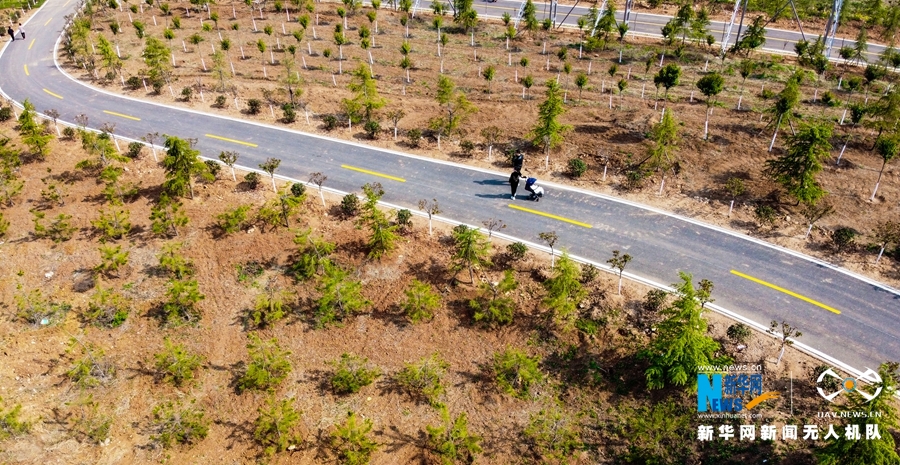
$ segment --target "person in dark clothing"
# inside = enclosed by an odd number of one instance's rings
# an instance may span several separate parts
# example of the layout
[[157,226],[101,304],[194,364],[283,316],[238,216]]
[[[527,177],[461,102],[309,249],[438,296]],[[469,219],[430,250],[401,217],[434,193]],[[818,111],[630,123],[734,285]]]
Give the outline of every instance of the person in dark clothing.
[[12,41],[15,41],[15,33],[11,26],[9,26],[7,32],[10,37],[11,37]]
[[521,173],[523,166],[524,159],[524,155],[520,152],[513,156],[512,159],[513,166],[515,171]]
[[515,200],[516,193],[520,180],[522,177],[521,173],[517,170],[512,172],[509,178],[509,182],[511,187],[511,199]]

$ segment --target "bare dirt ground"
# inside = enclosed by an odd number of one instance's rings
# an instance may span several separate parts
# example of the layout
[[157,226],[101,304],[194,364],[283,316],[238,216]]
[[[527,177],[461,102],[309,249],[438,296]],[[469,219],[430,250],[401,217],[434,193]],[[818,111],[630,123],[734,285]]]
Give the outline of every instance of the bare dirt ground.
[[[499,170],[509,169],[499,152],[505,146],[529,148],[524,138],[535,122],[545,80],[558,78],[567,92],[568,109],[562,120],[573,128],[545,168],[539,149],[532,149],[526,168],[531,175],[619,196],[763,238],[773,243],[806,253],[900,288],[900,275],[895,259],[888,256],[876,266],[867,235],[879,221],[897,218],[898,170],[889,164],[875,200],[869,201],[882,161],[869,150],[875,134],[861,127],[835,126],[834,155],[819,177],[836,212],[817,223],[810,237],[804,238],[807,227],[797,208],[761,173],[764,161],[777,155],[789,128],[783,128],[773,154],[766,151],[772,133],[761,112],[773,103],[762,98],[762,90],[778,91],[795,66],[791,58],[753,54],[760,65],[744,86],[736,70],[737,60],[707,63],[704,50],[691,50],[679,62],[684,69],[680,85],[671,90],[668,103],[653,101],[652,73],[657,71],[658,59],[645,71],[645,57],[662,50],[654,41],[630,39],[623,45],[613,45],[606,51],[579,54],[576,32],[529,36],[523,33],[506,48],[502,24],[484,21],[475,37],[476,48],[469,46],[471,38],[450,32],[450,41],[438,58],[436,36],[429,13],[410,20],[413,69],[407,84],[405,72],[398,65],[405,28],[399,23],[402,13],[379,9],[372,53],[379,93],[389,102],[383,111],[400,108],[407,114],[400,122],[400,140],[393,140],[391,122],[381,117],[383,131],[377,140],[369,140],[360,127],[324,131],[321,116],[342,113],[341,100],[352,96],[347,87],[350,71],[368,62],[368,53],[359,47],[358,27],[375,28],[362,12],[348,18],[346,35],[352,43],[343,47],[344,62],[337,60],[338,48],[331,40],[333,29],[341,20],[334,12],[338,4],[320,3],[301,42],[290,35],[301,28],[295,12],[256,11],[252,20],[246,7],[235,7],[236,21],[228,5],[212,6],[220,14],[219,31],[202,32],[200,19],[210,24],[208,12],[186,14],[182,4],[175,4],[171,17],[163,18],[156,9],[132,17],[147,23],[147,34],[159,37],[172,16],[182,16],[182,27],[171,42],[177,64],[171,93],[165,88],[160,95],[121,88],[121,79],[142,74],[141,42],[120,11],[97,14],[96,32],[116,41],[125,57],[122,78],[92,82],[137,97],[281,125],[280,104],[288,100],[283,81],[288,43],[297,46],[293,69],[303,80],[302,110],[292,128]],[[625,190],[623,167],[644,158],[649,146],[645,136],[665,105],[682,124],[678,177],[668,179],[664,196],[657,195],[659,178],[649,179],[641,189]],[[427,138],[419,149],[408,146],[402,135],[405,129],[427,129],[428,121],[440,112],[432,91],[441,67],[479,109],[463,126],[463,133],[438,149],[435,138]],[[835,89],[839,81],[862,72],[862,68],[840,66],[827,73],[825,82],[806,81],[800,113],[807,118],[843,119],[844,106],[829,107],[820,98],[828,90],[840,101],[874,101],[883,85],[877,82],[866,96]],[[706,104],[693,84],[706,69],[718,69],[726,75],[727,88],[719,97],[710,121],[710,141],[702,140]],[[232,41],[225,72],[234,67],[236,74],[224,80],[224,94],[216,73],[211,72],[212,50],[218,47],[219,35]],[[831,231],[850,225],[862,234],[855,249],[837,256],[829,246]],[[504,134],[492,160],[488,160],[480,129],[500,125]],[[736,200],[734,213],[729,217],[725,181],[733,176],[743,179],[748,191]],[[753,211],[760,202],[776,207],[780,215],[773,228],[760,228]],[[567,176],[566,162],[576,157],[588,162],[588,173],[576,181]],[[573,70],[567,77],[555,52],[566,45]],[[256,98],[264,103],[260,115],[247,115],[246,100]],[[473,156],[464,156],[458,145],[464,139],[479,144]],[[490,64],[498,69],[490,89],[480,73]],[[536,82],[523,101],[520,81],[527,74]],[[589,72],[589,84],[580,92],[573,83],[575,75]],[[115,39],[106,24],[116,17],[124,29]],[[623,95],[610,90],[623,77],[629,82]],[[226,108],[214,108],[215,95],[227,95]],[[834,164],[848,134],[853,136],[838,165]],[[186,42],[195,32],[205,40],[195,47]],[[193,88],[190,102],[180,98],[183,87]],[[91,75],[70,67],[70,72],[90,81]],[[264,55],[256,49],[258,39],[268,44]],[[522,57],[530,60],[527,67],[516,65]],[[614,78],[607,74],[613,64],[618,65]],[[323,56],[324,49],[331,49],[331,59]],[[271,37],[262,31],[271,25]],[[239,24],[237,34],[229,24]],[[740,97],[742,110],[735,110]]]
[[[337,242],[336,262],[358,271],[372,310],[337,328],[315,329],[308,316],[312,298],[319,296],[311,282],[295,284],[283,274],[293,250],[293,232],[285,229],[262,233],[258,226],[218,239],[215,216],[237,205],[259,205],[273,195],[264,188],[251,192],[222,172],[217,183],[197,185],[195,199],[183,199],[190,222],[173,241],[184,243],[183,254],[194,263],[203,299],[200,324],[164,329],[156,316],[165,291],[165,279],[157,272],[158,256],[166,242],[149,231],[149,209],[163,179],[163,171],[146,150],[140,159],[128,164],[124,180],[141,184],[141,197],[125,205],[134,227],[131,234],[117,243],[130,253],[128,264],[117,276],[97,278],[97,286],[118,290],[134,302],[125,324],[112,330],[93,327],[81,319],[93,291],[83,284],[101,260],[91,222],[102,205],[101,186],[90,176],[79,176],[72,166],[86,156],[77,141],[56,141],[46,161],[31,161],[20,168],[27,185],[14,206],[2,209],[11,226],[0,247],[0,299],[2,303],[0,389],[5,408],[21,403],[23,419],[34,421],[32,433],[1,443],[0,458],[5,463],[208,463],[249,463],[263,458],[252,437],[253,423],[268,394],[235,392],[234,382],[247,358],[245,313],[267,284],[279,284],[297,292],[288,319],[260,332],[264,338],[275,337],[291,352],[292,373],[273,395],[292,399],[302,414],[306,442],[296,451],[275,456],[269,463],[330,463],[325,438],[348,410],[373,420],[376,440],[382,445],[372,464],[420,463],[424,456],[423,427],[439,422],[438,411],[399,392],[391,377],[406,363],[436,352],[450,362],[444,399],[451,412],[468,412],[470,431],[483,436],[485,453],[478,463],[527,463],[537,459],[521,435],[530,415],[559,401],[580,421],[587,450],[577,455],[576,463],[613,463],[629,442],[620,429],[633,412],[671,398],[688,411],[693,399],[683,391],[668,389],[647,395],[635,352],[648,341],[635,313],[648,289],[626,283],[621,297],[615,294],[615,278],[602,274],[588,287],[589,296],[579,313],[605,322],[597,335],[556,330],[540,303],[544,292],[540,283],[549,272],[546,254],[532,254],[511,266],[520,285],[514,293],[517,309],[516,323],[502,330],[488,330],[473,324],[467,302],[478,293],[466,275],[456,282],[447,270],[450,254],[449,229],[439,223],[430,237],[424,220],[418,218],[392,254],[380,261],[365,260],[366,232],[339,215],[338,198],[326,195],[326,209],[311,191],[295,226],[311,228],[315,234]],[[773,363],[779,346],[765,335],[755,335],[746,350],[738,351],[723,335],[731,320],[709,313],[710,331],[740,363],[762,364],[773,385],[783,386],[791,372],[796,382],[793,412],[808,423],[824,402],[815,395],[812,369],[821,363],[790,349],[779,367]],[[154,446],[151,409],[165,401],[196,402],[211,422],[209,436],[195,445],[161,449]],[[528,400],[517,400],[499,392],[487,368],[494,353],[512,346],[540,356],[548,377]],[[335,396],[327,386],[330,362],[345,352],[366,356],[386,374],[357,395]],[[178,389],[157,379],[152,355],[161,350],[166,337],[205,358],[195,381]],[[81,355],[72,338],[101,350],[116,369],[114,379],[95,388],[77,388],[65,374]],[[46,297],[73,305],[60,325],[30,326],[16,316],[16,298],[33,289],[40,289]],[[405,288],[413,277],[433,285],[444,303],[432,321],[410,325],[398,308]],[[77,229],[72,240],[56,244],[33,236],[32,213],[35,207],[51,216],[68,213]],[[77,434],[78,402],[89,396],[98,404],[98,415],[113,420],[108,439],[97,444]],[[807,453],[763,446],[742,451],[748,457],[784,457],[787,463],[807,463]],[[494,267],[479,271],[476,280],[498,280],[504,268],[503,243],[494,242]],[[47,208],[40,191],[53,181],[62,181],[63,205]],[[264,273],[241,281],[236,267],[251,262],[266,263]],[[771,403],[765,417],[777,423],[787,420],[785,399]],[[693,424],[673,433],[686,439],[695,428]],[[697,451],[715,458],[713,449]],[[7,135],[13,131],[8,122],[2,129]]]

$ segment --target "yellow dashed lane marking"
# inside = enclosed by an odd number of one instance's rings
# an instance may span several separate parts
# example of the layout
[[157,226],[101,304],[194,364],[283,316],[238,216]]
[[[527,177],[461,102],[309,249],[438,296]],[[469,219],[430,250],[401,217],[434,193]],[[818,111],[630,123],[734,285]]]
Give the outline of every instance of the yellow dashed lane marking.
[[30,74],[28,70],[28,69],[27,65],[24,65],[24,69],[26,76],[29,76]]
[[30,50],[34,44],[36,39],[32,39],[32,40],[29,45],[28,48]]
[[137,121],[140,121],[140,118],[135,117],[123,114],[105,110],[102,111],[107,114],[124,118]]
[[234,143],[251,147],[258,147],[258,145],[253,143],[232,139],[214,135],[210,134],[205,134],[206,137]]
[[831,307],[809,298],[794,292],[773,284],[748,275],[735,270],[730,270],[731,274],[733,274],[770,288],[804,301],[827,310],[836,314],[841,314],[840,311]]
[[381,173],[360,168],[342,164],[341,167],[346,169],[359,172],[389,179],[400,182],[407,182],[404,178],[397,177]]
[[50,18],[45,22],[44,26],[47,26],[50,22],[52,19],[52,17]]
[[49,89],[44,88],[43,91],[50,95],[60,99],[63,99],[63,97],[59,95],[48,90]]
[[513,209],[530,213],[561,221],[580,226],[587,228],[592,228],[592,225],[578,221],[563,217],[539,211],[523,207],[517,205],[509,204],[508,207]]

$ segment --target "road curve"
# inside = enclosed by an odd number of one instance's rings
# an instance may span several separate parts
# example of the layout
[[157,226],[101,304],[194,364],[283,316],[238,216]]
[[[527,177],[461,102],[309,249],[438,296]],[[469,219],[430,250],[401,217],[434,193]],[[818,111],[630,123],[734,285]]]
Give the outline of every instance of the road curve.
[[[283,160],[278,174],[304,180],[314,171],[326,173],[331,188],[347,192],[357,191],[365,182],[380,181],[386,188],[385,202],[414,210],[418,199],[438,198],[444,217],[477,226],[489,218],[500,218],[507,224],[505,234],[535,242],[540,231],[557,231],[560,247],[566,247],[572,254],[602,265],[616,248],[634,256],[627,272],[644,282],[669,283],[676,281],[679,269],[692,272],[696,278],[714,281],[716,305],[751,321],[765,324],[772,320],[786,320],[803,330],[802,344],[841,361],[845,367],[860,371],[888,359],[900,360],[900,326],[896,324],[900,300],[898,291],[795,252],[784,250],[747,237],[607,196],[545,183],[549,195],[540,203],[509,199],[505,174],[436,161],[253,122],[235,120],[114,95],[73,80],[57,67],[53,52],[66,15],[75,8],[74,0],[50,0],[27,22],[28,40],[6,43],[0,54],[0,92],[19,102],[28,98],[40,112],[56,108],[63,122],[72,122],[77,114],[87,114],[91,128],[106,122],[116,122],[116,135],[137,139],[151,131],[199,140],[196,147],[206,156],[214,158],[222,150],[240,151],[240,164],[253,168],[270,156]],[[380,177],[372,173],[389,174],[391,178]]]

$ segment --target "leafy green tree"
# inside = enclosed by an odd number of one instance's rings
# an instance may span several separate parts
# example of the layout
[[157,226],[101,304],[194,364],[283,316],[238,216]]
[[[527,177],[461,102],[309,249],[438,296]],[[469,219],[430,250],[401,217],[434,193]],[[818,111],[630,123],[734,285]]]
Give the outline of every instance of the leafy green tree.
[[351,79],[348,85],[349,90],[354,93],[353,99],[343,99],[342,104],[350,119],[354,123],[368,122],[376,120],[376,112],[388,102],[379,95],[377,88],[377,82],[372,76],[371,72],[363,63],[351,73]]
[[887,465],[900,463],[900,456],[897,452],[894,437],[890,431],[900,428],[895,400],[893,399],[897,386],[897,375],[898,365],[895,361],[881,364],[878,370],[881,381],[868,387],[870,391],[881,388],[881,392],[870,401],[855,391],[850,391],[850,401],[839,409],[844,412],[865,412],[866,415],[848,414],[849,421],[845,426],[846,432],[857,431],[864,435],[869,431],[876,431],[880,434],[872,439],[852,439],[846,434],[838,434],[837,438],[829,440],[823,447],[814,452],[821,465]]
[[489,265],[489,254],[491,246],[486,237],[481,233],[479,228],[471,228],[465,225],[459,225],[453,229],[452,234],[454,242],[454,251],[452,257],[452,262],[451,269],[457,273],[461,270],[468,269],[470,276],[470,281],[474,284],[474,269]]
[[188,193],[193,199],[193,178],[202,177],[209,179],[208,169],[205,163],[199,158],[200,152],[191,148],[187,141],[174,136],[168,136],[165,143],[166,155],[162,163],[166,174],[166,180],[163,184],[163,191],[172,196],[183,196]]
[[478,15],[473,6],[473,0],[452,0],[454,7],[454,21],[468,33],[471,29],[474,34],[474,30],[477,26],[478,22]]
[[613,269],[617,270],[618,280],[618,289],[617,293],[621,296],[621,291],[622,277],[624,270],[628,263],[632,260],[632,256],[628,254],[620,254],[620,250],[614,250],[612,258],[608,259],[606,263],[609,263]]
[[360,281],[350,279],[349,272],[327,260],[323,263],[324,273],[317,288],[321,295],[315,302],[316,307],[314,311],[317,326],[325,327],[331,324],[340,324],[352,315],[363,311],[370,306],[371,302],[364,298],[361,293],[362,286]]
[[367,358],[346,353],[344,353],[339,360],[329,362],[335,369],[331,378],[331,385],[333,390],[338,394],[349,394],[358,392],[361,388],[369,385],[377,378],[381,375],[381,370],[370,364]]
[[896,132],[886,136],[883,135],[876,140],[875,146],[875,150],[882,160],[883,161],[875,187],[869,201],[874,200],[877,193],[884,170],[887,164],[896,157],[900,151],[900,132]]
[[794,109],[800,101],[799,84],[798,80],[792,77],[786,84],[784,88],[780,93],[774,105],[766,111],[770,114],[770,124],[774,124],[774,131],[772,140],[769,147],[770,153],[773,148],[778,131],[786,117],[789,119]]
[[492,83],[496,74],[496,69],[492,64],[483,69],[482,73],[482,77],[488,82],[488,94],[491,94]]
[[796,135],[789,136],[787,152],[780,157],[766,161],[765,174],[783,186],[792,197],[796,198],[798,202],[813,204],[826,194],[815,177],[822,169],[822,161],[830,155],[831,145],[832,127],[831,123],[812,123],[801,125]]
[[521,350],[509,348],[502,352],[495,353],[492,366],[494,375],[500,389],[514,397],[523,399],[528,397],[533,386],[541,382],[543,375],[539,368],[540,357],[530,357]]
[[330,436],[330,445],[337,454],[340,462],[349,465],[363,465],[368,463],[372,455],[380,445],[369,436],[374,425],[370,419],[360,422],[356,414],[348,411],[348,419],[342,424],[337,426]]
[[529,440],[532,447],[539,456],[565,463],[566,460],[583,447],[578,423],[565,413],[561,408],[555,406],[549,409],[543,409],[531,415],[529,423],[524,432],[525,437]]
[[739,53],[743,51],[749,56],[750,52],[762,46],[765,42],[766,31],[765,26],[766,22],[766,18],[762,16],[757,16],[747,28],[742,36],[733,46],[732,51]]
[[554,80],[548,80],[546,84],[547,88],[545,101],[540,104],[537,123],[532,129],[528,136],[534,145],[542,145],[546,156],[546,164],[549,164],[549,154],[551,149],[559,145],[563,139],[563,135],[571,129],[571,126],[565,125],[559,122],[559,118],[565,113],[564,103],[559,86]]
[[109,72],[119,74],[121,71],[123,64],[121,59],[116,52],[112,43],[102,35],[97,36],[97,50],[101,56],[103,67]]
[[553,270],[553,276],[544,282],[547,293],[543,302],[553,313],[556,320],[565,326],[569,326],[574,323],[577,313],[578,306],[588,293],[583,288],[579,278],[581,274],[577,264],[569,258],[568,252],[564,252]]
[[442,425],[437,426],[426,426],[427,442],[428,448],[440,458],[442,463],[446,465],[453,465],[459,463],[469,464],[473,462],[482,451],[481,445],[482,437],[469,433],[466,413],[462,413],[452,420],[446,407],[441,407],[441,414]]
[[27,98],[23,103],[23,110],[18,119],[19,127],[19,133],[24,143],[30,147],[33,152],[39,156],[39,158],[44,159],[46,149],[53,136],[46,131],[44,126],[37,121],[35,108]]
[[441,306],[441,300],[440,295],[435,292],[432,286],[414,278],[405,292],[406,299],[400,303],[400,306],[412,323],[417,323],[421,321],[433,318],[435,309],[436,310]]
[[147,38],[142,55],[143,59],[148,71],[148,78],[157,94],[164,84],[168,82],[172,72],[171,63],[171,52],[170,48],[157,38],[151,36]]
[[236,182],[236,177],[234,169],[234,165],[238,159],[240,155],[236,152],[230,151],[222,151],[219,156],[219,159],[230,168],[232,173],[233,181]]
[[474,311],[474,318],[476,322],[483,322],[488,325],[506,325],[512,322],[515,309],[515,301],[508,295],[519,286],[511,270],[505,270],[503,278],[497,283],[486,281],[480,285],[481,297],[469,300],[469,305]]
[[288,358],[290,351],[282,349],[276,338],[263,341],[255,332],[248,335],[249,340],[247,347],[249,353],[250,361],[247,365],[244,372],[238,379],[236,384],[239,391],[253,390],[272,391],[285,380],[292,370],[291,364]]
[[525,29],[533,35],[538,31],[539,27],[539,22],[536,17],[536,7],[533,2],[533,0],[526,0],[523,10],[522,20],[523,20]]
[[386,253],[394,249],[398,236],[396,232],[398,225],[391,225],[385,213],[378,208],[378,202],[385,193],[380,183],[368,183],[362,187],[366,197],[366,201],[363,206],[363,213],[358,220],[358,225],[368,225],[371,231],[371,235],[368,242],[369,252],[368,257],[377,259],[380,258]]
[[459,130],[461,125],[468,117],[472,113],[476,112],[478,109],[469,102],[464,93],[458,90],[452,80],[445,75],[439,75],[438,80],[435,97],[436,100],[443,110],[445,117],[436,120],[441,133],[451,135]]
[[164,323],[173,326],[186,322],[191,323],[195,323],[201,318],[201,312],[197,304],[206,297],[199,290],[198,285],[196,280],[185,280],[173,279],[168,282],[166,294],[167,300],[162,303],[162,314]]
[[154,354],[155,364],[155,368],[160,377],[167,382],[171,382],[176,386],[182,386],[189,382],[193,379],[195,371],[203,364],[203,358],[188,351],[183,344],[174,344],[168,338],[164,338],[164,348],[161,352]]
[[648,159],[650,161],[651,167],[661,172],[662,176],[659,193],[662,194],[665,183],[665,177],[667,172],[672,169],[677,161],[676,150],[679,139],[678,134],[678,124],[671,110],[664,110],[662,119],[659,123],[655,124],[651,130],[651,139],[653,143],[649,150]]
[[664,26],[661,31],[662,36],[665,37],[670,45],[680,36],[682,45],[684,45],[686,38],[691,32],[691,25],[695,18],[695,14],[692,3],[684,3],[679,8],[674,16]]
[[655,85],[657,89],[661,86],[665,88],[664,100],[668,100],[668,93],[671,88],[677,86],[679,83],[682,71],[678,65],[673,63],[669,63],[659,70],[653,79]]
[[161,193],[158,201],[151,209],[150,219],[151,221],[151,231],[159,236],[172,237],[178,236],[178,227],[183,227],[187,225],[189,221],[188,217],[182,209],[182,203],[173,199],[165,193]]
[[710,112],[710,108],[715,104],[715,100],[718,94],[724,89],[725,81],[723,76],[716,72],[707,74],[697,81],[696,85],[706,98],[707,107],[705,128],[705,139],[708,139],[708,127]]
[[639,355],[650,362],[645,374],[649,389],[660,389],[671,383],[677,386],[687,386],[692,390],[696,389],[696,374],[699,366],[715,364],[714,355],[720,345],[707,334],[707,322],[701,315],[701,306],[690,273],[680,272],[682,282],[675,285],[678,298],[670,306],[661,312],[666,317],[658,326],[658,336],[651,343],[649,348],[642,351]]
[[287,450],[291,446],[296,446],[303,442],[303,436],[296,431],[301,419],[301,413],[294,408],[292,399],[277,401],[273,398],[269,398],[265,407],[259,407],[258,416],[254,425],[254,437],[264,449],[264,454],[268,456]]
[[579,90],[579,99],[581,99],[583,90],[587,86],[588,82],[588,76],[584,73],[580,73],[576,76],[575,81],[576,86]]
[[272,182],[273,187],[273,191],[277,192],[277,189],[274,178],[274,174],[281,162],[281,160],[276,158],[269,158],[263,163],[259,164],[260,169],[269,174]]

